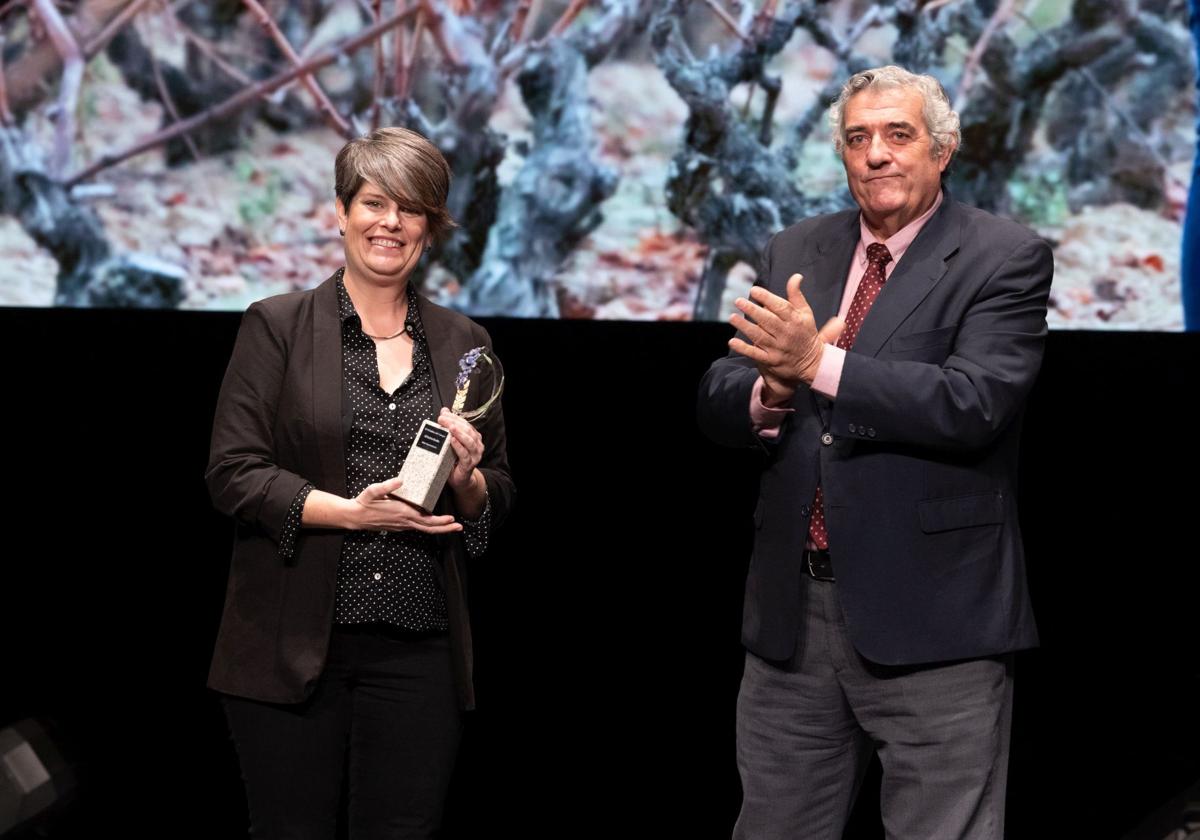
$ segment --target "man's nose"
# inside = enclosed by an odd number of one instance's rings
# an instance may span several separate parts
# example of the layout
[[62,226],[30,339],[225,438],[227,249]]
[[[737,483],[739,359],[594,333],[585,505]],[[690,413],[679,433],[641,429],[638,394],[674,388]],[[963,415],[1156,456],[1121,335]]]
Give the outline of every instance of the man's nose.
[[872,134],[867,154],[867,161],[869,166],[876,167],[886,164],[891,158],[891,151],[882,134]]

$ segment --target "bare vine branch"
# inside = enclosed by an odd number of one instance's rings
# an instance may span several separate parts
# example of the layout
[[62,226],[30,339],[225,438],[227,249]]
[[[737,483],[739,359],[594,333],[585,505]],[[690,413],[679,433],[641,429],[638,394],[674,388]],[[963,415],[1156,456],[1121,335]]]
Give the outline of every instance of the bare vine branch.
[[[1178,186],[1185,186],[1171,174],[1170,164],[1152,142],[1140,125],[1117,102],[1083,62],[1072,68],[1098,95],[1105,106],[1149,152],[1163,169],[1165,174]],[[1013,13],[1029,26],[1035,35],[1036,39],[1057,51],[1064,52],[1063,45],[1048,33],[1041,30],[1032,19],[1018,9]]]
[[262,98],[307,73],[311,73],[334,62],[341,56],[357,49],[414,16],[420,7],[415,7],[371,26],[339,43],[316,54],[300,65],[243,89],[225,101],[151,135],[120,152],[104,156],[65,182],[68,187],[90,178],[99,172],[198,128],[210,121],[231,115],[255,100]]
[[591,0],[572,0],[560,17],[553,25],[549,31],[548,38],[560,37],[575,19],[589,4]]
[[430,0],[422,0],[421,4],[424,13],[420,19],[424,24],[439,50],[447,61],[456,67],[462,67],[462,59],[454,49],[445,34],[443,17],[434,7]]
[[[85,45],[84,52],[89,60],[101,51],[123,27],[129,23],[151,0],[133,0],[128,5],[102,28],[100,32],[93,36]],[[191,0],[185,0],[185,4]]]
[[[313,74],[309,73],[300,77],[301,82],[313,98],[320,112],[333,129],[343,136],[349,138],[354,134],[349,123],[337,110],[317,81]],[[302,60],[265,8],[256,0],[243,0],[243,3],[269,35],[293,67],[300,66]]]
[[8,0],[0,9],[0,20],[16,7],[25,5],[25,0]]
[[3,54],[5,41],[3,32],[0,32],[0,122],[5,126],[12,126],[15,122],[13,115],[10,109],[8,100],[6,74],[4,69]]
[[231,78],[244,86],[253,84],[254,80],[220,55],[219,51],[213,43],[182,22],[178,23],[181,34],[211,61],[219,69]]
[[762,37],[768,34],[775,19],[777,8],[778,0],[765,0],[761,8],[755,18],[754,28],[756,36]]
[[406,57],[403,76],[405,85],[400,92],[400,97],[407,98],[411,95],[411,88],[414,76],[414,68],[419,57],[423,41],[425,20],[424,12],[420,11],[417,15],[412,34],[411,46]]
[[533,0],[520,0],[514,10],[510,28],[510,37],[514,43],[520,43],[524,40],[527,21],[533,5]]
[[[407,87],[405,80],[404,65],[406,52],[405,45],[405,32],[403,27],[398,27],[393,34],[393,75],[391,85],[391,95],[398,98]],[[399,14],[403,11],[407,0],[394,0],[394,14]]]
[[[384,90],[385,72],[383,39],[379,38],[373,44],[373,58],[374,70],[372,80],[372,93],[370,109],[370,125],[372,130],[379,129],[381,114],[381,104]],[[382,0],[372,0],[372,19],[376,24],[382,19]]]
[[[178,122],[180,118],[180,114],[163,76],[159,62],[152,49],[149,49],[151,66],[159,96],[164,106],[167,110],[173,121]],[[201,158],[199,150],[190,135],[184,135],[183,139],[194,160],[198,162]]]
[[1005,22],[1012,17],[1016,9],[1016,0],[1001,0],[993,14],[965,60],[954,103],[954,108],[959,111],[965,106],[973,82],[983,57],[994,35]]
[[742,32],[740,26],[724,8],[718,0],[704,0],[705,4],[712,10],[726,27],[736,36],[745,43],[751,43],[751,38],[747,34]]
[[55,145],[50,160],[50,169],[52,177],[61,177],[68,165],[75,134],[75,114],[84,65],[83,53],[52,0],[33,0],[35,9],[63,62],[63,74],[60,83],[60,91],[54,114],[56,129]]

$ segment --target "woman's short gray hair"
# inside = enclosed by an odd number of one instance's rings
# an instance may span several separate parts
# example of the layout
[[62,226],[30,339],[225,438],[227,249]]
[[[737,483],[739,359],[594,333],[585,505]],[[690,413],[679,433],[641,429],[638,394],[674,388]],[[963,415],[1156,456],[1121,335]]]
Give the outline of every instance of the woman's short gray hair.
[[948,146],[956,151],[961,141],[959,116],[953,109],[944,88],[933,76],[916,74],[894,64],[862,71],[849,78],[829,110],[829,120],[835,148],[840,154],[843,148],[845,123],[844,118],[846,104],[854,95],[868,89],[914,88],[921,94],[923,101],[922,112],[926,130],[930,133],[932,157],[938,158]]
[[338,153],[335,164],[335,195],[347,209],[364,182],[372,181],[403,209],[425,213],[430,235],[436,241],[441,241],[456,225],[446,206],[451,178],[451,168],[437,148],[420,133],[399,127],[384,127],[346,143]]

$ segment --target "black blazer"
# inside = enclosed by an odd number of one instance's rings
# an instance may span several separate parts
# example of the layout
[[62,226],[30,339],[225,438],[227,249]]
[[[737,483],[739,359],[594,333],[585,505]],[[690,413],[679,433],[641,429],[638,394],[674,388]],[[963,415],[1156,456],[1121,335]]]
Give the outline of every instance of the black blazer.
[[[743,643],[756,654],[776,661],[791,657],[796,642],[801,564],[816,485],[823,483],[831,556],[851,639],[864,657],[883,664],[914,664],[989,655],[1037,645],[1037,633],[1027,592],[1016,498],[1018,442],[1022,407],[1041,364],[1052,270],[1051,248],[1026,228],[955,202],[948,195],[896,266],[847,355],[835,402],[801,386],[776,443],[762,441],[751,430],[748,401],[758,374],[752,362],[733,353],[711,365],[700,386],[698,412],[701,428],[719,444],[756,446],[766,454],[755,518],[756,533],[745,593]],[[783,297],[791,273],[804,274],[803,291],[820,325],[836,314],[860,231],[858,210],[813,218],[779,232],[768,245],[758,282]]]
[[[225,606],[209,676],[209,686],[225,693],[272,702],[296,703],[307,697],[324,667],[332,623],[337,572],[344,531],[302,529],[291,559],[280,558],[277,542],[293,498],[307,481],[322,490],[346,496],[345,445],[353,410],[343,402],[342,343],[335,280],[331,277],[315,289],[277,296],[253,304],[246,311],[218,399],[206,479],[216,509],[235,518],[236,532]],[[459,357],[473,347],[492,344],[485,330],[471,320],[418,296],[418,308],[431,348],[434,401],[450,406]],[[471,638],[466,598],[465,547],[460,534],[443,537],[443,574],[460,699],[463,708],[474,706]],[[489,491],[493,529],[505,519],[515,494],[506,459],[504,421],[498,405],[478,424],[486,449],[480,464]],[[438,513],[454,512],[450,492],[439,501]],[[466,408],[476,406],[487,395],[471,392]]]

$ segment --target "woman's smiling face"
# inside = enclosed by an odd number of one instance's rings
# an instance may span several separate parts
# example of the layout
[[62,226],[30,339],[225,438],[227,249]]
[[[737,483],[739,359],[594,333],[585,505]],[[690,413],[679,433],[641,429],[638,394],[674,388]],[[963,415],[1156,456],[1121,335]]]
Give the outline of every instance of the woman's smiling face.
[[344,247],[348,274],[357,279],[374,283],[403,283],[418,261],[429,240],[425,212],[396,203],[374,182],[364,181],[346,208],[339,198],[336,203],[338,219],[345,236]]

